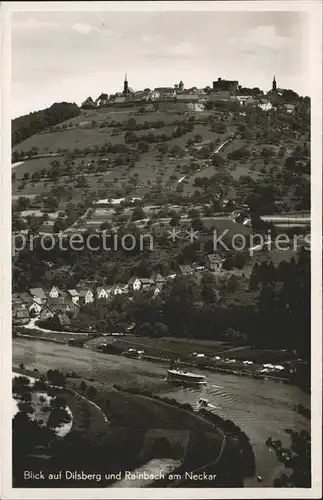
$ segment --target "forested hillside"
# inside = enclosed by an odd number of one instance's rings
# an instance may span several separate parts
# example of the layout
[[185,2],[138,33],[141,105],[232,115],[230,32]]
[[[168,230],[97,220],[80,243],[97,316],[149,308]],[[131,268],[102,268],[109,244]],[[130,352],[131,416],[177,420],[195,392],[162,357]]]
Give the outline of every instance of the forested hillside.
[[30,137],[50,127],[76,116],[80,113],[80,108],[74,103],[62,102],[60,103],[54,103],[51,107],[16,118],[12,121],[12,146],[13,146]]

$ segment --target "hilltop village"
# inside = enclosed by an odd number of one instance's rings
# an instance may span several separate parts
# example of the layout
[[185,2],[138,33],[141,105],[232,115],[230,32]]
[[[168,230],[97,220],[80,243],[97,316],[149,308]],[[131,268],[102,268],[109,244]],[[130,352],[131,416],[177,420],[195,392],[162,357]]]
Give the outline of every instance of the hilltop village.
[[[135,91],[130,87],[127,78],[126,74],[122,91],[112,94],[102,93],[94,100],[90,96],[82,102],[82,108],[87,109],[95,109],[99,107],[104,107],[117,104],[128,104],[156,102],[181,102],[189,104],[204,105],[208,102],[230,101],[242,105],[249,105],[257,106],[266,111],[272,109],[275,98],[283,96],[286,91],[278,88],[275,76],[273,78],[271,90],[266,94],[258,88],[244,88],[236,81],[219,78],[213,82],[212,87],[208,86],[204,88],[191,87],[186,89],[182,80],[177,84],[172,87],[157,87],[153,89],[146,88],[142,90]],[[293,112],[295,106],[291,104],[287,104],[287,108],[288,112]]]
[[[310,224],[310,99],[287,89],[281,89],[274,76],[269,92],[243,87],[238,82],[219,78],[203,89],[193,88],[186,89],[183,80],[174,86],[134,91],[125,76],[122,92],[110,95],[102,92],[97,99],[87,98],[80,108],[74,103],[56,103],[48,109],[13,120],[12,177],[12,226],[15,249],[13,257],[13,322],[16,328],[41,325],[42,329],[106,333],[132,331],[148,335],[195,336],[201,334],[195,319],[203,314],[205,323],[202,335],[208,338],[253,338],[253,342],[264,342],[254,312],[266,298],[262,288],[269,286],[280,296],[282,283],[290,282],[287,270],[306,260],[302,252]],[[59,239],[67,245],[77,235],[90,239],[96,250],[60,249]],[[108,253],[101,247],[104,233],[115,234],[119,241],[135,238],[135,245],[129,242]],[[272,237],[286,231],[291,239],[284,252],[270,245],[266,235],[270,229]],[[214,248],[214,233],[225,231],[226,248]],[[178,315],[177,299],[186,295],[189,314]],[[283,334],[280,338],[266,337],[267,345],[292,344]],[[245,237],[248,243],[239,250],[232,242],[239,237]],[[249,242],[253,233],[264,235],[262,242]],[[154,241],[151,249],[148,237],[142,249],[138,244],[146,234]],[[292,238],[299,235],[298,245],[293,247]]]
[[[269,93],[220,78],[204,88],[186,88],[182,81],[173,86],[134,91],[125,76],[122,92],[86,99],[80,107],[74,103],[55,103],[49,108],[15,119],[12,124],[12,321],[15,372],[41,379],[37,385],[52,395],[53,385],[62,387],[50,403],[39,404],[37,391],[29,388],[29,379],[14,378],[14,391],[19,411],[14,419],[17,477],[23,477],[24,464],[37,457],[35,468],[48,467],[75,464],[75,445],[79,470],[129,470],[157,464],[175,471],[196,470],[208,463],[216,474],[215,486],[242,486],[244,482],[308,487],[310,480],[308,418],[308,398],[298,399],[298,388],[310,392],[310,100],[289,89],[280,89],[274,76]],[[180,386],[178,391],[169,375],[206,383],[208,395]],[[53,414],[73,430],[64,438],[55,441],[44,421],[57,428]],[[303,429],[300,435],[288,428],[296,413]],[[22,411],[41,417],[39,430],[33,420],[20,420]],[[264,480],[264,462],[273,464]],[[284,465],[294,471],[289,479],[284,473]],[[31,438],[31,448],[24,448],[26,434]],[[290,451],[285,435],[288,431],[293,443]],[[285,242],[283,248],[275,243],[281,235]],[[302,438],[300,456],[293,453]],[[292,384],[293,400],[284,384]],[[271,392],[264,397],[265,383]],[[75,479],[73,486],[85,486]],[[109,461],[101,463],[104,452]]]

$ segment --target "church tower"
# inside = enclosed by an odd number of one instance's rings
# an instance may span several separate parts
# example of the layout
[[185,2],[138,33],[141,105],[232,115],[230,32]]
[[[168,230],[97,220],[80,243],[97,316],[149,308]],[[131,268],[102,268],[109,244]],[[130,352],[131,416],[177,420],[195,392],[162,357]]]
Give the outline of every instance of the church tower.
[[129,93],[129,89],[128,85],[127,74],[125,74],[124,86],[123,90],[123,94],[125,94],[125,95]]
[[276,80],[274,75],[272,85],[272,91],[276,91],[277,89],[277,85]]

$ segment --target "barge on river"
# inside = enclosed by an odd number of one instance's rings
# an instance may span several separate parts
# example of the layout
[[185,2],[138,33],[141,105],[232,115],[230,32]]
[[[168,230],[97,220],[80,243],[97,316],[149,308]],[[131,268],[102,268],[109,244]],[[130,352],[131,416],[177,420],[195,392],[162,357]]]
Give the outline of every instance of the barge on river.
[[174,383],[189,385],[197,385],[206,384],[206,378],[204,375],[200,375],[190,372],[184,370],[174,369],[170,369],[168,370],[167,371],[167,380]]

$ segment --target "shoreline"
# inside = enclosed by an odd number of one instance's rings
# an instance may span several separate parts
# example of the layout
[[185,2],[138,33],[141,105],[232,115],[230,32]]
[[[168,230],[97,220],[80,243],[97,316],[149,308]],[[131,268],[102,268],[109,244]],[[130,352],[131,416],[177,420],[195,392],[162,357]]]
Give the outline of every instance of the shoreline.
[[[236,375],[238,377],[245,377],[263,381],[271,381],[276,383],[288,385],[296,387],[306,393],[303,387],[291,382],[288,378],[284,377],[254,373],[239,369],[239,367],[234,369],[211,366],[204,366],[201,368],[198,364],[181,361],[180,360],[179,365],[194,368],[201,369],[206,372],[215,373],[220,373],[232,375]],[[37,335],[20,334],[16,334],[16,338],[20,338],[54,343],[61,345],[70,345],[66,341],[48,337],[42,337]],[[142,358],[146,361],[149,361],[153,363],[169,364],[171,360],[170,358],[157,357],[144,354]],[[83,347],[90,349],[87,345]],[[115,354],[115,356],[120,356],[120,354]],[[52,332],[58,334],[61,332]],[[80,347],[74,347],[78,349]],[[73,335],[72,331],[70,334]]]

